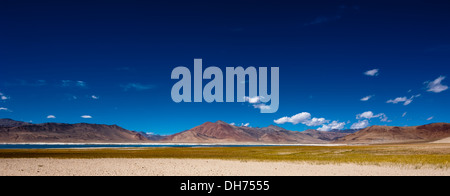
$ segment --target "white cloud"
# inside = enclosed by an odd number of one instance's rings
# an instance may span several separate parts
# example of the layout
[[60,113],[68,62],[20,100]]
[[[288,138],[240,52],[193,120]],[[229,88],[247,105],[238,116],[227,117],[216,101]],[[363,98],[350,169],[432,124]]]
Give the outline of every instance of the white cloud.
[[352,129],[363,129],[369,126],[369,121],[367,120],[363,120],[358,122],[357,122],[352,125],[351,128]]
[[250,97],[245,96],[244,98],[245,102],[247,102],[254,105],[252,106],[255,108],[257,108],[263,110],[270,110],[270,106],[266,105],[260,102],[262,101],[260,100],[264,97],[260,96]]
[[412,103],[413,100],[411,99],[407,99],[404,103],[405,106],[410,105],[408,104]]
[[57,118],[53,115],[49,115],[48,114],[47,119],[54,119]]
[[293,124],[295,125],[300,123],[304,123],[308,122],[311,118],[311,114],[307,112],[304,112],[297,114],[291,117],[283,117],[279,119],[273,121],[277,124],[283,124],[288,122]]
[[369,126],[369,120],[376,118],[377,118],[382,122],[392,122],[392,121],[388,119],[387,115],[383,113],[376,114],[376,115],[371,111],[367,111],[360,114],[357,114],[356,117],[359,121],[355,123],[351,126],[351,129],[361,129],[365,128]]
[[435,81],[430,82],[428,81],[424,83],[427,84],[427,91],[430,92],[439,93],[444,91],[448,89],[448,86],[446,85],[441,84],[441,82],[447,77],[443,76],[441,76],[434,80]]
[[390,122],[390,120],[388,120],[388,118],[384,113],[380,113],[376,115],[371,111],[369,111],[359,114],[357,114],[356,119],[369,119],[369,120],[373,118],[378,118],[381,120],[379,121],[386,122]]
[[4,94],[0,92],[0,99],[2,100],[6,100],[11,99],[5,95]]
[[397,104],[402,102],[405,104],[402,104],[406,106],[410,104],[411,104],[415,97],[416,98],[421,96],[421,94],[416,94],[418,95],[414,95],[410,98],[404,97],[398,97],[394,99],[389,100],[385,103],[390,103]]
[[387,116],[384,114],[382,114],[384,115],[380,117],[380,121],[383,122],[392,122],[392,120],[389,120]]
[[323,131],[327,131],[339,129],[339,130],[344,129],[344,128],[347,123],[343,122],[335,121],[330,122],[330,120],[326,120],[325,118],[311,118],[311,114],[307,112],[303,112],[290,117],[284,117],[274,120],[275,124],[280,124],[291,123],[295,125],[300,123],[310,127],[312,127],[323,126],[319,128],[316,130]]
[[396,104],[401,102],[405,102],[409,99],[406,97],[396,97],[398,98],[392,99],[387,101],[387,103],[392,103]]
[[0,111],[9,111],[9,109],[8,108],[0,107]]
[[343,122],[334,121],[329,124],[322,124],[324,125],[316,130],[323,131],[340,130],[344,129],[344,128],[346,124],[347,123]]
[[365,75],[370,76],[378,76],[379,74],[379,69],[372,69],[374,70],[369,70],[364,73]]
[[284,117],[280,118],[276,120],[273,121],[277,124],[284,124],[290,121],[291,119],[288,117]]
[[363,101],[368,101],[369,100],[374,96],[372,95],[364,97],[360,100]]
[[430,117],[426,120],[429,121],[434,119],[434,116]]
[[93,117],[89,115],[84,115],[80,117],[86,119],[91,119]]
[[357,114],[356,119],[360,119],[365,118],[369,119],[373,118],[374,114],[372,111],[368,111],[366,112],[365,112],[361,114]]
[[239,125],[233,122],[228,124],[230,125],[244,127],[249,127],[250,123],[242,123]]
[[402,115],[402,117],[405,117],[407,114],[407,112],[404,112]]
[[365,118],[368,119],[377,118],[385,114],[382,113],[375,115],[374,114],[372,111],[367,111],[365,112],[364,112],[360,114],[357,115],[356,119],[361,119]]
[[303,112],[290,117],[283,117],[273,121],[277,124],[280,124],[291,123],[295,125],[300,123],[309,126],[319,126],[329,122],[329,120],[327,120],[324,118],[311,118],[311,114],[307,112]]
[[245,96],[244,98],[246,102],[253,103],[251,104],[255,103],[259,103],[261,98],[263,98],[258,96],[253,97],[249,97]]
[[312,118],[312,119],[304,123],[305,125],[310,126],[319,126],[324,124],[330,121],[328,120],[327,120],[324,118]]
[[92,95],[91,98],[97,100],[99,99],[99,97],[94,95]]

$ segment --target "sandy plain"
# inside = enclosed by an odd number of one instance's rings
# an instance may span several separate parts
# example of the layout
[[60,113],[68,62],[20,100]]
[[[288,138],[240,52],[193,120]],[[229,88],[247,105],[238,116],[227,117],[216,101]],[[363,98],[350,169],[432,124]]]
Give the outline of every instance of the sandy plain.
[[80,159],[27,158],[7,158],[5,159],[0,159],[0,176],[131,176],[241,176],[450,176],[450,170],[441,168],[425,167],[417,168],[410,166],[388,165],[366,165],[346,163],[344,164],[319,164],[304,162],[281,162],[259,161],[220,160],[212,159],[164,159],[118,158]]

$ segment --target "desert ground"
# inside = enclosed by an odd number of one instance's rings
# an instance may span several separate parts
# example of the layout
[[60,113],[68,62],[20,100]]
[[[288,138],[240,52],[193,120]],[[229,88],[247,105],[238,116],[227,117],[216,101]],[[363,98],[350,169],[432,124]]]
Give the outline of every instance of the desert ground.
[[61,176],[71,176],[75,175],[88,176],[106,175],[119,176],[224,176],[450,176],[449,162],[450,158],[450,144],[434,144],[382,145],[360,146],[289,146],[267,147],[211,147],[189,148],[146,148],[84,149],[6,149],[0,150],[0,176],[26,176],[30,175]]
[[49,176],[127,176],[131,175],[134,176],[450,176],[450,170],[446,169],[439,169],[427,167],[423,168],[417,168],[405,166],[383,165],[385,166],[350,164],[317,164],[301,162],[274,162],[219,160],[211,159],[150,159],[116,158],[94,159],[64,159],[42,158],[27,158],[23,159],[4,159],[0,160],[0,176],[34,176],[38,175]]

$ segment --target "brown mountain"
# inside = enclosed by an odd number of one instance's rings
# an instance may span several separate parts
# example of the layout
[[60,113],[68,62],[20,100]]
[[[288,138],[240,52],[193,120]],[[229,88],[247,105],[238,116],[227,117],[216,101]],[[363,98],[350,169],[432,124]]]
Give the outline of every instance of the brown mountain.
[[358,130],[347,130],[339,131],[341,130],[324,131],[320,131],[312,129],[308,129],[310,130],[303,131],[302,133],[318,139],[328,141],[333,141],[339,138],[345,137],[346,136],[357,131]]
[[214,123],[208,122],[186,131],[171,135],[161,140],[165,142],[197,143],[302,143],[306,144],[319,143],[325,143],[327,142],[296,131],[289,131],[280,127],[274,126],[272,125],[268,127],[262,128],[240,127],[228,124],[222,121],[218,121]]
[[0,126],[0,142],[7,143],[18,143],[41,142],[49,142],[84,143],[107,143],[130,142],[144,142],[149,141],[147,138],[136,132],[126,130],[116,125],[108,125],[88,124],[84,123],[74,124],[49,123],[39,124],[30,124],[28,123],[23,125],[8,126]]
[[373,126],[369,127],[357,132],[336,140],[335,143],[348,143],[363,144],[386,143],[396,143],[419,142],[429,142],[438,140],[450,137],[450,123],[435,123],[421,126],[405,127],[378,126]]

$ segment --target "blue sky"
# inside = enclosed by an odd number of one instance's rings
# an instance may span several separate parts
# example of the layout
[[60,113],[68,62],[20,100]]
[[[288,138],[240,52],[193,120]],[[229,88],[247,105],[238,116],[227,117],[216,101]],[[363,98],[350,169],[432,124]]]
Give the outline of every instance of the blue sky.
[[[266,1],[44,1],[6,0],[0,3],[0,22],[3,28],[0,34],[0,117],[39,123],[45,122],[118,124],[126,129],[164,134],[171,134],[188,129],[208,121],[222,120],[231,123],[260,127],[276,124],[290,130],[346,128],[374,125],[410,126],[438,122],[449,122],[450,55],[450,3],[443,1],[328,1],[302,1],[294,3]],[[280,104],[277,113],[263,114],[250,103],[174,103],[171,98],[171,88],[178,81],[170,79],[171,71],[179,65],[193,70],[194,58],[202,58],[204,68],[211,66],[224,67],[280,67]]]

